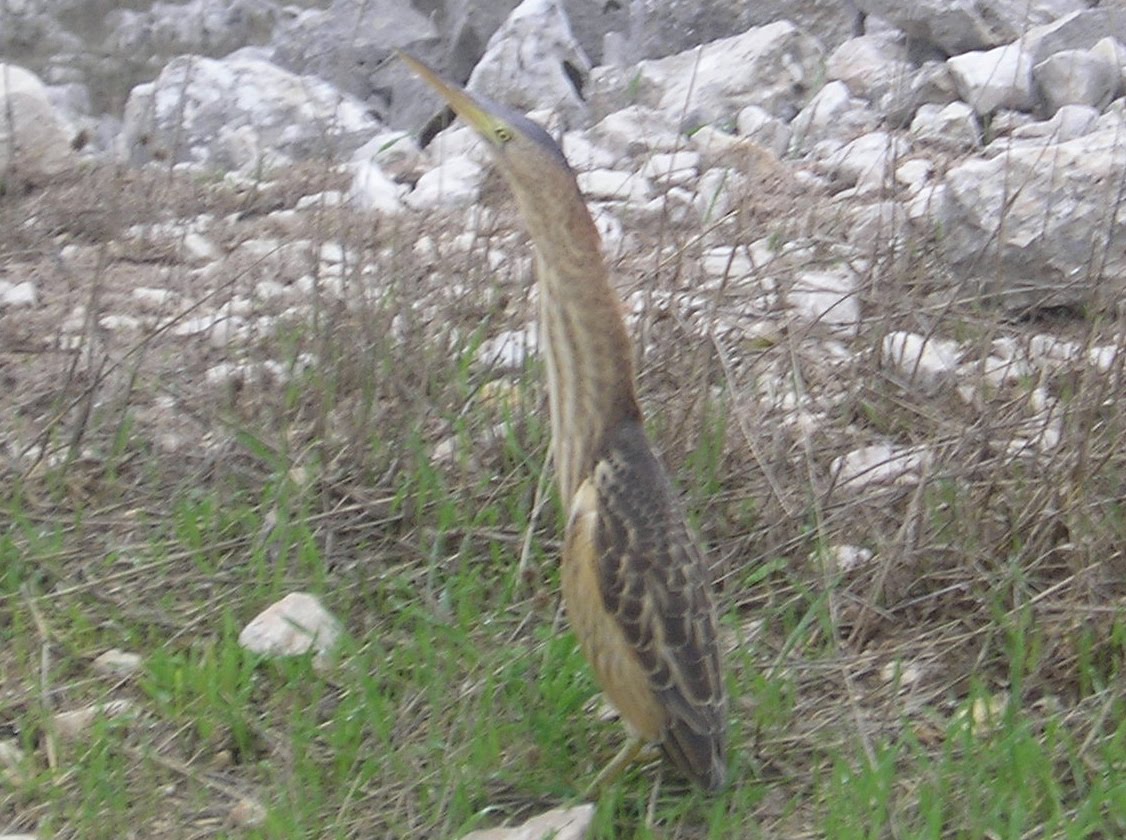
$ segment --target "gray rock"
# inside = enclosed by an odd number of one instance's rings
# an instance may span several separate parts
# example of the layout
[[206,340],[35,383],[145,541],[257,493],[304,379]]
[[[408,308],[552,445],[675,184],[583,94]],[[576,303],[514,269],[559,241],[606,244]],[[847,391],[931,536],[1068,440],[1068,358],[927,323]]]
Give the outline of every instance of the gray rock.
[[133,62],[151,62],[153,67],[158,67],[174,56],[188,53],[219,57],[245,46],[268,44],[282,18],[281,5],[271,0],[188,0],[184,2],[163,2],[159,0],[145,10],[117,9],[106,16],[105,25],[109,31],[104,41],[104,49],[111,54],[130,57]]
[[[445,70],[440,49],[436,49],[438,30],[430,18],[403,0],[334,0],[328,9],[305,9],[281,26],[274,39],[273,61],[295,74],[316,76],[361,101],[380,118],[397,126],[418,126],[434,114],[435,104],[432,92],[422,96],[424,85],[399,61],[393,59],[394,49],[406,47]],[[464,81],[465,75],[450,73],[455,80]]]
[[1049,115],[1066,105],[1086,105],[1102,110],[1117,93],[1122,78],[1114,51],[1092,50],[1066,50],[1055,53],[1033,67],[1033,77]]
[[157,158],[247,172],[317,156],[330,158],[347,156],[380,131],[381,125],[356,98],[344,95],[320,79],[300,77],[252,55],[236,53],[222,60],[183,55],[166,66],[156,81],[135,87],[127,103],[122,134],[122,156],[136,164]]
[[976,281],[981,290],[1012,309],[1020,309],[1105,303],[1121,296],[1126,269],[1126,217],[1113,211],[1119,202],[1119,186],[1126,177],[1126,148],[1119,130],[1110,128],[1046,147],[1043,142],[1024,141],[1011,145],[1004,154],[991,159],[971,159],[950,170],[945,179],[950,216],[942,243],[946,260],[965,278]]
[[605,0],[567,0],[567,9],[577,36],[587,53],[599,64],[623,64],[630,67],[640,60],[665,57],[710,42],[783,20],[789,20],[831,48],[858,33],[858,13],[851,0],[759,0],[749,3],[744,0],[696,0],[692,2],[656,2],[652,0],[622,0],[610,3]]
[[1087,8],[1081,0],[963,0],[915,0],[906,3],[901,0],[855,0],[855,4],[864,12],[888,21],[912,38],[935,46],[948,55],[994,47],[1014,41],[1028,31],[1029,27],[1050,22],[1065,14]]
[[1105,3],[1099,8],[1085,8],[1027,29],[1022,38],[1026,49],[1031,55],[1034,64],[1043,61],[1053,54],[1065,50],[1092,48],[1106,36],[1126,44],[1126,7],[1119,3]]

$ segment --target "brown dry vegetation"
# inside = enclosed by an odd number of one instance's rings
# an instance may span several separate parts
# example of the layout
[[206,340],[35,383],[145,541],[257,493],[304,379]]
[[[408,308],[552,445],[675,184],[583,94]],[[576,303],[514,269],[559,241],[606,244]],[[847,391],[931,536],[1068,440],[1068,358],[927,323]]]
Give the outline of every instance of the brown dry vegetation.
[[[0,279],[35,280],[40,302],[33,308],[0,310],[0,736],[21,745],[28,759],[0,790],[0,827],[44,836],[444,836],[563,803],[617,745],[618,729],[581,710],[594,694],[556,613],[558,515],[552,503],[532,519],[546,442],[539,368],[497,373],[470,365],[478,341],[530,319],[527,251],[502,191],[489,191],[493,222],[469,250],[448,243],[461,218],[376,220],[328,208],[279,218],[301,195],[340,185],[314,168],[278,174],[268,185],[233,188],[228,182],[98,169],[0,197]],[[1024,343],[1031,333],[1123,347],[1123,327],[1110,313],[1071,314],[1050,323],[1012,321],[943,293],[928,242],[893,260],[876,251],[863,301],[865,328],[828,362],[822,330],[793,323],[755,334],[745,329],[745,289],[703,282],[700,230],[656,220],[633,226],[646,245],[619,262],[622,290],[649,301],[633,325],[640,347],[641,397],[714,565],[730,648],[736,788],[719,823],[707,802],[681,808],[673,780],[649,801],[654,769],[636,775],[599,822],[599,836],[932,836],[914,831],[926,809],[924,763],[987,749],[988,733],[956,743],[953,722],[996,701],[1036,737],[1049,725],[1068,736],[1042,742],[1058,786],[1055,809],[1020,825],[1055,826],[1102,777],[1123,802],[1122,660],[1126,645],[1126,351],[1108,371],[1083,363],[978,391],[970,404],[949,385],[932,393],[903,382],[878,361],[881,337],[894,328],[962,340],[983,358],[1002,336]],[[314,290],[295,312],[274,300],[255,303],[280,319],[244,346],[222,347],[175,327],[234,298],[277,270],[271,254],[251,259],[237,249],[255,236],[341,242],[348,247],[343,297]],[[236,630],[273,598],[297,588],[317,591],[347,627],[355,647],[326,679],[298,666],[257,664],[231,653]],[[709,233],[708,245],[814,232],[814,205],[778,207],[800,201],[786,185],[763,191]],[[883,815],[856,835],[832,821],[834,772],[877,764],[905,744]],[[852,491],[835,480],[832,463],[851,450],[879,440],[926,447],[931,455],[918,480]],[[89,742],[57,743],[50,713],[117,696],[133,700],[137,714]],[[129,226],[211,214],[222,259],[204,268],[180,258],[176,238],[123,235]],[[473,744],[521,707],[531,718],[568,704],[555,740],[507,742],[483,758]],[[1034,388],[1058,398],[1058,446],[1010,451],[1029,423]],[[141,676],[118,682],[92,675],[89,661],[110,646],[146,656]],[[933,836],[973,836],[977,791],[950,788],[951,804]],[[164,674],[186,661],[198,675],[229,668],[216,697],[169,687]],[[342,710],[375,717],[357,697],[378,695],[385,724],[359,719],[351,737],[329,735]],[[263,827],[233,827],[230,806],[242,798],[263,802],[272,814]],[[447,683],[414,683],[397,651],[432,660]],[[831,549],[841,544],[871,551],[871,560],[840,568]],[[90,777],[111,774],[122,798],[92,796]],[[170,288],[179,296],[146,307],[133,288]],[[489,674],[512,672],[518,692],[506,703]],[[217,384],[207,372],[230,360],[249,367]],[[431,464],[433,449],[452,437],[462,443],[449,461]],[[764,381],[786,384],[792,401],[764,399]],[[132,314],[137,329],[107,329],[102,316]],[[504,378],[503,400],[485,399],[481,387]],[[451,627],[418,645],[416,627]],[[1104,808],[1108,838],[1126,819]],[[436,249],[423,257],[413,243],[430,234]],[[485,261],[490,248],[506,255],[498,270]]]

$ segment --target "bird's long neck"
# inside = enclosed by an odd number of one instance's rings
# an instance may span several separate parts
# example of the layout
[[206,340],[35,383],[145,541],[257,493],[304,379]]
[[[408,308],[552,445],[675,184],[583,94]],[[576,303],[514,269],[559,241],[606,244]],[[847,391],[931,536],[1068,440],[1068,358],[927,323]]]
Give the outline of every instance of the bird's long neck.
[[569,505],[574,493],[593,468],[598,447],[606,432],[624,420],[640,420],[641,414],[635,395],[632,348],[622,316],[620,301],[610,285],[599,234],[569,172],[566,179],[552,185],[552,189],[532,196],[517,194],[537,252],[537,272],[539,288],[540,344],[546,360],[554,462],[564,506]]

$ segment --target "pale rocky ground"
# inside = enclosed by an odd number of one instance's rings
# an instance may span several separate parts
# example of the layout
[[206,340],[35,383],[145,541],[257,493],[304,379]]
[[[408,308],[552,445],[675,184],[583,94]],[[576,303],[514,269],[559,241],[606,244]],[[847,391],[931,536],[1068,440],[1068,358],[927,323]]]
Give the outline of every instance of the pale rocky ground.
[[[82,399],[129,394],[141,369],[133,417],[163,454],[210,463],[231,452],[231,436],[196,407],[221,403],[239,413],[240,392],[277,389],[319,362],[315,350],[287,355],[284,337],[324,313],[362,310],[387,290],[387,277],[418,276],[417,294],[386,327],[399,336],[461,305],[464,322],[425,330],[470,329],[485,310],[505,325],[480,346],[475,363],[501,381],[536,350],[528,245],[480,143],[459,123],[440,131],[435,98],[391,59],[392,48],[409,48],[487,95],[529,111],[560,139],[598,222],[644,362],[668,353],[667,324],[715,355],[751,452],[792,453],[818,448],[823,486],[845,496],[910,491],[971,445],[996,462],[1048,469],[1072,433],[1067,400],[1084,387],[1109,414],[1126,394],[1126,335],[1121,322],[1126,262],[1126,224],[1119,206],[1126,173],[1126,10],[1069,0],[971,3],[671,3],[653,13],[645,3],[562,3],[443,3],[432,16],[405,4],[338,2],[301,8],[260,0],[144,4],[100,18],[110,4],[6,3],[0,15],[0,180],[0,419],[3,472],[22,475],[69,457],[96,467],[98,451],[70,450],[52,433],[92,410]],[[873,377],[942,408],[941,434],[927,440],[857,419]],[[874,561],[844,527],[827,554],[844,573]],[[791,510],[801,492],[774,478],[794,465],[760,462],[780,510]],[[59,730],[73,738],[99,710],[61,712]],[[259,620],[246,630],[260,650],[283,650],[263,637]],[[127,652],[96,666],[114,672],[135,667]],[[357,27],[362,8],[386,13],[380,26]],[[581,836],[586,812],[562,816],[572,836]],[[435,462],[451,457],[454,442],[435,437]],[[109,701],[100,714],[128,715],[127,701]],[[123,91],[97,85],[125,78],[137,81]],[[339,50],[340,30],[365,32]]]

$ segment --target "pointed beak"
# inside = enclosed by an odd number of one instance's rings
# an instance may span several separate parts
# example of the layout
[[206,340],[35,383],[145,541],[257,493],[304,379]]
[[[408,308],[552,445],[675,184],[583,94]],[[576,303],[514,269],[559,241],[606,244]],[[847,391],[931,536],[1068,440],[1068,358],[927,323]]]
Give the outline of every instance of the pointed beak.
[[492,124],[487,111],[473,99],[472,95],[459,86],[445,81],[430,67],[418,59],[403,51],[399,50],[397,54],[414,72],[435,89],[446,101],[456,114],[485,136],[489,136]]

